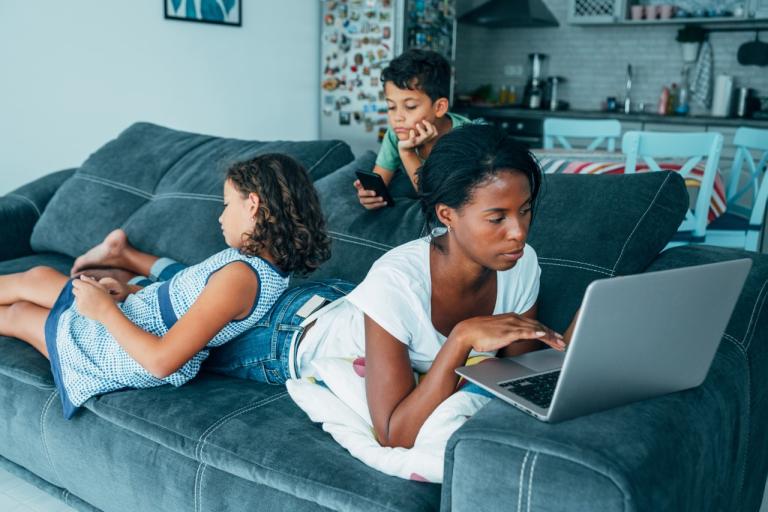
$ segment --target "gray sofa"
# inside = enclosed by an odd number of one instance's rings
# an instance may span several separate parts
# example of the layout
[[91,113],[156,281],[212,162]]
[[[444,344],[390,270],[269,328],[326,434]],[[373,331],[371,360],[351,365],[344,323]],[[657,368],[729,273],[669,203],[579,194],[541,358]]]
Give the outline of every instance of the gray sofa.
[[[656,173],[632,176],[547,176],[529,239],[538,252],[543,272],[540,300],[541,320],[559,330],[568,324],[588,283],[595,279],[750,256],[755,262],[710,372],[702,387],[552,425],[544,424],[495,399],[471,419],[448,442],[444,485],[405,481],[380,474],[350,456],[293,404],[285,389],[204,372],[186,386],[123,391],[91,399],[72,421],[64,420],[47,361],[21,341],[0,337],[0,465],[82,510],[127,511],[373,510],[700,511],[758,510],[767,473],[768,361],[766,298],[768,294],[768,257],[705,246],[679,248],[659,253],[675,231],[689,200],[682,180],[675,174]],[[263,152],[282,150],[306,164],[321,196],[333,239],[333,258],[310,278],[340,277],[359,282],[374,259],[393,246],[423,234],[423,220],[407,182],[394,183],[396,207],[368,213],[357,205],[351,183],[356,169],[373,166],[372,153],[355,159],[343,142],[249,142],[185,133],[140,122],[95,152],[79,169],[55,172],[0,198],[0,275],[43,264],[67,271],[74,257],[102,239],[109,230],[121,225],[139,248],[191,264],[224,247],[217,224],[223,171],[229,163]]]

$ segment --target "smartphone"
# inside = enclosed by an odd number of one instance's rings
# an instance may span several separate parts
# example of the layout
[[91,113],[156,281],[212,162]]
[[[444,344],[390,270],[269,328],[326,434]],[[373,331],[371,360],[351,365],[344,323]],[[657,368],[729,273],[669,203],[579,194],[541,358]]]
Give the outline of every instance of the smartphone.
[[360,182],[364,189],[373,191],[386,202],[386,207],[392,207],[395,203],[389,192],[387,186],[380,175],[375,173],[361,170],[356,170],[355,172]]

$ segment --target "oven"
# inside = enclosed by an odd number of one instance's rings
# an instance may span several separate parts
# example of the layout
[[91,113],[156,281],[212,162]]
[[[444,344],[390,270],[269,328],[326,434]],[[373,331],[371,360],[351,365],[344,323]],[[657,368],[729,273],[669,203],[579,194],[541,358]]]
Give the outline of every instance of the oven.
[[455,112],[466,116],[474,120],[481,119],[502,129],[511,135],[517,140],[525,144],[530,148],[543,148],[543,134],[544,116],[537,112],[518,109],[469,106],[455,108]]
[[543,147],[543,119],[529,118],[501,117],[490,117],[484,119],[489,123],[501,128],[511,135],[517,140],[525,144],[530,148],[539,148]]

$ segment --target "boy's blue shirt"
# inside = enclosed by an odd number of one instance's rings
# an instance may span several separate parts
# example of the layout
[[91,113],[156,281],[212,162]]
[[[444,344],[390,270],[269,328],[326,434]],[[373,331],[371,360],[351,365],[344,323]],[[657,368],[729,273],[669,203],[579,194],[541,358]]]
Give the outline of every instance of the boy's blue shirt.
[[[398,137],[390,126],[386,132],[376,159],[376,165],[385,169],[391,172],[395,172],[402,168],[402,163],[398,149]],[[460,115],[449,112],[447,114],[452,123],[452,130],[458,127],[473,122],[469,119]]]

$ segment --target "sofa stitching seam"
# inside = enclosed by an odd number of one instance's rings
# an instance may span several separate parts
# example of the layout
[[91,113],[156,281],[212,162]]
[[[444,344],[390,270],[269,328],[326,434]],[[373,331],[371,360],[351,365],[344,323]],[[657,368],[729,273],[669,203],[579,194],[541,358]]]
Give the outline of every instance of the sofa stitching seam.
[[91,175],[80,174],[76,174],[72,177],[75,179],[80,179],[91,182],[114,188],[148,200],[152,198],[153,194],[151,192],[147,192],[141,189],[105,178]]
[[307,173],[310,174],[315,169],[333,152],[338,148],[343,147],[344,143],[342,142],[338,142],[330,148],[308,169]]
[[593,267],[597,269],[603,270],[607,272],[612,272],[612,270],[606,267],[578,260],[566,259],[561,258],[543,257],[539,256],[538,259],[540,261],[555,261],[571,263],[576,263],[587,266]]
[[173,191],[168,193],[154,194],[150,201],[156,201],[168,199],[178,199],[199,200],[215,202],[222,202],[223,200],[222,196],[207,194],[178,193],[174,192]]
[[8,197],[15,198],[21,200],[32,207],[39,218],[42,214],[39,208],[33,200],[27,197],[20,194],[14,193],[9,193],[4,197]]
[[643,214],[637,222],[635,226],[623,244],[622,249],[613,267],[612,271],[615,275],[616,269],[621,259],[629,242],[632,238],[637,229],[643,221],[645,217],[654,205],[660,193],[665,186],[671,175],[672,174],[668,174],[665,178],[663,183],[658,188],[656,193]]
[[199,462],[203,462],[203,450],[208,438],[219,428],[236,417],[261,407],[286,396],[288,392],[283,392],[269,397],[252,404],[243,407],[238,410],[233,411],[220,418],[212,424],[202,433],[198,439],[195,454]]
[[348,234],[329,230],[328,233],[332,235],[335,235],[340,238],[348,238],[352,241],[356,241],[367,242],[368,244],[379,245],[383,249],[389,250],[393,248],[393,246],[385,244],[368,239]]
[[524,478],[525,470],[530,453],[527,449],[521,465],[518,486],[518,503],[517,512],[522,512],[522,500],[523,494]]
[[613,278],[614,274],[595,269],[595,268],[586,267],[581,265],[568,265],[560,263],[545,262],[541,262],[541,265],[556,266],[570,268],[574,268],[592,272],[608,276]]
[[[768,293],[766,293],[766,286],[768,286],[768,279],[763,284],[757,297],[747,327],[744,337],[744,341],[747,349],[749,349],[750,345],[756,331],[756,326],[762,312]],[[756,318],[755,315],[756,311],[758,312]],[[747,336],[749,336],[749,340],[747,340]]]
[[338,236],[331,235],[331,238],[344,242],[356,245],[367,247],[378,250],[382,252],[386,252],[390,249],[388,249],[367,243],[357,241],[340,237]]
[[53,391],[44,405],[40,417],[40,428],[41,438],[46,457],[50,466],[56,477],[63,486],[63,482],[53,462],[46,437],[45,428],[45,417],[54,400],[57,395],[57,391]]
[[533,484],[533,477],[538,456],[538,452],[535,453],[529,473],[528,489],[527,500],[527,512],[530,512],[531,508],[531,500]]
[[202,478],[206,468],[207,464],[200,462],[195,476],[194,503],[194,508],[195,512],[200,512],[202,504]]
[[743,345],[743,341],[739,340],[731,335],[727,333],[723,333],[723,338],[730,342],[737,347],[742,354],[746,357],[746,351]]

